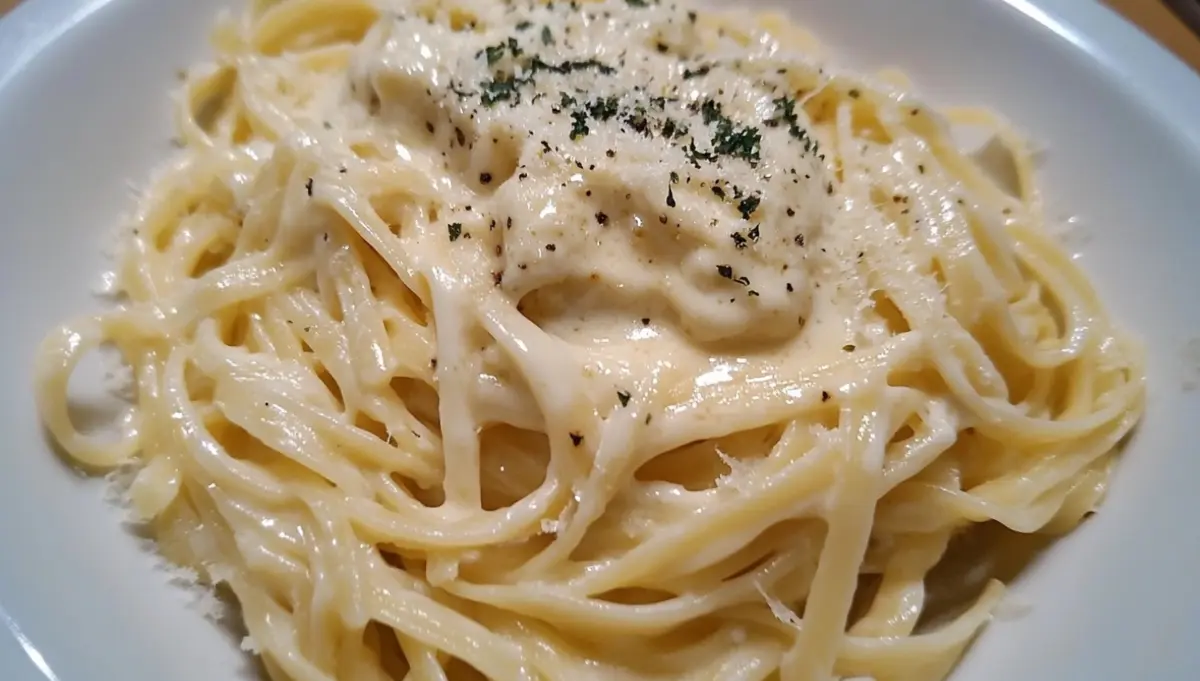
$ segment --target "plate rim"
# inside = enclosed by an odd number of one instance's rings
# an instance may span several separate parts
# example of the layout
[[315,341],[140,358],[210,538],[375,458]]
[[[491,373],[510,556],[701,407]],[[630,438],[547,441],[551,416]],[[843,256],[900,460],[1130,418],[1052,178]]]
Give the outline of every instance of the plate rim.
[[[1200,74],[1115,11],[1101,2],[1085,3],[1078,0],[972,0],[979,3],[1005,7],[1070,45],[1073,53],[1086,58],[1087,68],[1097,70],[1103,78],[1122,90],[1169,136],[1187,148],[1186,154],[1200,167]],[[121,0],[25,0],[0,19],[0,94],[17,79],[46,51],[94,14]],[[11,659],[0,653],[0,674],[17,679],[28,678],[58,681],[23,634],[18,622],[7,613],[0,602],[0,637],[16,643],[24,655],[11,660],[17,667],[7,667]],[[936,2],[944,0],[911,0],[915,2]]]

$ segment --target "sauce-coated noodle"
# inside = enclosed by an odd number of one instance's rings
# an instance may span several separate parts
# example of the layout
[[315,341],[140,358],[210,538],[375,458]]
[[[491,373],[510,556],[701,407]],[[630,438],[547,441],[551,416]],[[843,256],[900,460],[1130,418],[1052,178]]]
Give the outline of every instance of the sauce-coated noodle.
[[[268,674],[279,680],[694,679],[807,681],[866,676],[882,681],[942,679],[1002,596],[998,581],[976,587],[967,608],[932,624],[926,595],[970,582],[971,562],[942,562],[953,537],[984,522],[1022,533],[1065,532],[1100,502],[1116,446],[1140,417],[1144,392],[1140,349],[1114,328],[1081,271],[1046,233],[1026,147],[1003,123],[977,111],[939,113],[906,94],[899,78],[870,79],[827,68],[804,33],[775,16],[717,15],[650,0],[536,4],[490,0],[254,0],[244,16],[218,24],[215,63],[189,71],[178,108],[182,150],[146,192],[118,260],[121,306],[51,333],[37,357],[39,407],[52,434],[73,458],[91,467],[136,466],[129,497],[168,557],[231,589]],[[79,358],[107,342],[134,368],[136,414],[117,441],[78,431],[69,418],[67,382]],[[991,129],[1005,172],[985,170],[948,135],[954,121]]]

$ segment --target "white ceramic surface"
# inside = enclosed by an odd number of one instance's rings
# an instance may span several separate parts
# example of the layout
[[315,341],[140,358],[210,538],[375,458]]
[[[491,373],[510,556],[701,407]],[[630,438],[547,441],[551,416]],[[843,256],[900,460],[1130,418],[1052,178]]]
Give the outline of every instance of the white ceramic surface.
[[[993,623],[953,678],[957,681],[1200,679],[1200,466],[1194,427],[1200,415],[1200,393],[1183,391],[1184,375],[1200,368],[1184,359],[1184,345],[1200,334],[1200,79],[1111,13],[1088,0],[793,0],[793,9],[847,62],[862,69],[901,64],[914,76],[919,89],[940,103],[978,103],[999,108],[1050,149],[1043,180],[1054,211],[1082,216],[1084,262],[1118,317],[1144,337],[1149,348],[1150,400],[1144,426],[1117,472],[1110,499],[1100,514],[1055,548],[1022,580],[1017,593],[1034,608],[1021,619]],[[101,484],[80,477],[51,455],[40,431],[31,396],[31,356],[42,333],[63,318],[97,306],[88,293],[101,269],[101,237],[130,203],[127,181],[140,180],[167,151],[170,135],[167,93],[177,69],[204,54],[206,32],[221,3],[207,0],[29,0],[0,24],[0,375],[0,613],[0,680],[203,681],[243,678],[255,668],[236,648],[236,637],[200,617],[121,526],[119,514],[103,504]]]

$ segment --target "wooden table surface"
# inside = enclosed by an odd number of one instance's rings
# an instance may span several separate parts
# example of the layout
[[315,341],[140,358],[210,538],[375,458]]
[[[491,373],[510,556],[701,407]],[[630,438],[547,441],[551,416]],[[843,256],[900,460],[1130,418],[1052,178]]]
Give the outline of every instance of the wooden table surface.
[[[1200,39],[1195,36],[1174,15],[1161,0],[1101,0],[1116,10],[1174,52],[1200,72]],[[22,0],[0,0],[0,16],[16,5]],[[1078,0],[1081,2],[1094,0]]]

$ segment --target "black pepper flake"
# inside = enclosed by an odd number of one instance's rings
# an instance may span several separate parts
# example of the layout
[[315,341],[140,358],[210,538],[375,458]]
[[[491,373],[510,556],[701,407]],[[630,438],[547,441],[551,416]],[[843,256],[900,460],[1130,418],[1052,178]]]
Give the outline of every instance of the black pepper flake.
[[343,174],[347,173],[347,168],[343,166],[342,166],[340,167],[339,168],[339,174]]
[[598,224],[602,226],[606,225],[608,220],[608,216],[603,212],[598,212],[595,214],[595,218]]
[[609,158],[614,158],[616,154],[614,150],[609,148],[606,152],[606,156]]
[[650,318],[643,318],[642,317],[641,322],[644,326],[648,326],[650,323]]
[[651,414],[647,414],[644,420],[644,422],[645,426],[650,424],[652,420],[652,416]]
[[433,123],[427,121],[426,123],[426,127],[427,131],[431,134],[435,134],[435,127]]
[[829,182],[826,187],[826,191],[828,195],[833,195],[835,190],[832,182]]
[[659,217],[659,222],[664,225],[668,223],[668,218],[665,214],[661,214]]
[[323,124],[324,129],[329,130],[331,130],[333,126],[332,125],[329,121],[324,121]]
[[826,402],[830,400],[831,398],[829,392],[823,390],[821,394],[821,396],[822,402]]
[[846,352],[854,352],[856,348],[856,346],[852,344],[847,344],[842,347],[842,350]]
[[448,231],[449,241],[453,242],[459,239],[462,235],[462,224],[457,222],[448,224]]
[[619,400],[622,407],[627,407],[632,395],[629,392],[622,390],[617,390],[617,396]]
[[730,235],[733,241],[736,249],[743,250],[747,247],[748,243],[747,238],[739,232],[735,232]]
[[664,54],[669,50],[669,46],[662,42],[656,42],[656,48],[659,53]]
[[532,22],[526,21],[522,21],[517,23],[515,27],[517,31],[522,31],[526,30],[532,26]]
[[924,174],[925,172],[925,166],[922,164],[918,164],[917,168],[920,174]]
[[790,217],[794,217],[795,215],[795,211],[793,208],[789,207],[786,210],[786,214]]
[[793,240],[796,245],[801,247],[805,246],[805,239],[804,235],[796,235]]
[[714,185],[712,188],[712,193],[718,197],[724,199],[726,195],[724,190],[720,186]]
[[756,291],[751,289],[747,291],[748,296],[753,297],[758,297],[761,295]]
[[676,207],[676,201],[673,195],[673,189],[669,184],[668,189],[668,193],[666,198],[666,202],[667,206],[672,208]]
[[853,99],[857,99],[862,95],[858,89],[851,89],[848,93],[849,97]]
[[506,227],[507,229],[511,229],[513,224],[513,220],[512,220],[511,216],[506,219]]
[[479,177],[480,182],[485,185],[490,184],[492,180],[492,175],[488,172],[482,172]]
[[522,181],[528,178],[528,173],[524,172],[520,172],[518,176],[518,181]]
[[543,26],[541,33],[541,40],[544,45],[552,45],[554,41],[549,26]]
[[492,274],[493,278],[494,286],[499,288],[502,284],[503,278],[503,271],[494,271]]
[[695,23],[697,19],[697,13],[694,11],[688,11],[687,16],[690,23]]
[[556,250],[556,245],[552,243],[545,246],[545,250],[546,250],[550,252],[555,252]]
[[541,142],[541,146],[544,153],[551,153],[552,149],[551,148],[547,141],[543,140]]
[[313,188],[314,180],[310,177],[307,181],[305,185],[306,191],[308,196],[311,197],[313,194]]
[[790,282],[786,284],[786,291],[790,293],[794,291],[794,286]]
[[583,435],[576,432],[572,432],[568,434],[574,446],[578,447],[583,443],[584,439]]
[[760,233],[759,226],[757,225],[749,230],[747,234],[748,238],[752,241],[757,242],[760,237]]
[[733,270],[732,266],[728,265],[717,265],[716,269],[718,273],[722,278],[729,279],[733,279]]
[[432,358],[430,362],[431,369],[437,370],[438,362],[437,358]]
[[461,146],[466,144],[465,135],[460,127],[455,127],[455,134],[457,142]]

